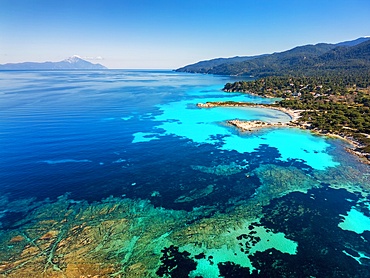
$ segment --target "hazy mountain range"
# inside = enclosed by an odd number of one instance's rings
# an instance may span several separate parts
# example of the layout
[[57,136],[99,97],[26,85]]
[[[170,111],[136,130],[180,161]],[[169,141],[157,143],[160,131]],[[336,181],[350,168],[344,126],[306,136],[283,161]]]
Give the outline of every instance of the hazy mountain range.
[[245,76],[255,76],[259,77],[271,75],[298,74],[315,74],[325,72],[338,72],[370,70],[370,37],[363,37],[355,40],[342,42],[335,44],[320,43],[315,45],[309,45],[299,46],[284,52],[254,56],[250,56],[227,58],[219,58],[205,61],[201,61],[178,69],[176,71],[182,72]]
[[13,63],[9,63],[0,65],[0,70],[63,70],[86,69],[107,69],[106,67],[100,64],[94,64],[83,59],[75,55],[64,60],[57,62],[40,62],[42,63],[34,62]]

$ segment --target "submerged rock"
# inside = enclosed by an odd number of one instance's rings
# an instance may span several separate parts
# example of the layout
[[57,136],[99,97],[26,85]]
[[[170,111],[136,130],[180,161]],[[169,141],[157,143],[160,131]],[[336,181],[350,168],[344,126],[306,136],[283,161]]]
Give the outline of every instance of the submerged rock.
[[242,166],[234,162],[229,163],[231,164],[223,164],[207,167],[208,166],[196,165],[191,165],[191,168],[198,171],[209,174],[213,174],[221,176],[227,176],[236,174],[242,172],[245,168],[245,166]]
[[208,185],[207,187],[200,189],[195,189],[190,192],[187,195],[183,195],[179,197],[175,200],[175,203],[191,202],[192,201],[205,197],[213,192],[214,188],[214,185]]

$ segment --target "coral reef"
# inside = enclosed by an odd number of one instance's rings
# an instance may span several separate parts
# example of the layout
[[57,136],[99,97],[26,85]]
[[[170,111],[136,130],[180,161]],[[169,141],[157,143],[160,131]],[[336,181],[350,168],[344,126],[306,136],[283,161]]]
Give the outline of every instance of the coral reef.
[[[219,213],[210,218],[205,218],[207,207],[201,207],[191,212],[167,210],[160,208],[154,208],[148,201],[114,198],[110,198],[90,204],[84,201],[75,202],[64,195],[55,202],[47,202],[32,211],[21,221],[21,225],[14,224],[14,228],[1,231],[0,246],[0,277],[30,277],[38,274],[44,277],[156,277],[156,272],[175,274],[172,269],[165,270],[165,266],[161,266],[163,251],[168,249],[168,253],[178,252],[186,265],[209,264],[205,262],[199,254],[201,249],[210,256],[214,256],[213,262],[218,263],[231,260],[238,264],[247,257],[241,251],[236,238],[241,234],[250,232],[244,219],[254,219],[260,212],[261,207],[256,205],[253,200],[239,204],[237,209],[227,214]],[[227,259],[221,256],[224,252],[230,255]],[[239,255],[233,258],[236,251]],[[172,251],[171,246],[176,246]]]
[[[297,164],[272,160],[258,165],[250,161],[239,160],[242,165],[233,162],[214,166],[192,166],[193,170],[211,174],[213,178],[228,180],[231,176],[249,170],[248,175],[239,174],[247,181],[254,179],[258,181],[253,195],[241,198],[230,195],[230,199],[223,205],[213,204],[195,207],[191,211],[165,209],[161,207],[156,207],[147,200],[109,197],[98,202],[74,201],[66,194],[53,201],[49,200],[42,201],[28,200],[10,201],[7,197],[2,198],[3,221],[10,210],[23,216],[16,218],[11,224],[5,221],[0,233],[0,277],[124,277],[241,277],[249,274],[259,278],[265,275],[280,276],[291,271],[301,277],[313,276],[320,267],[315,258],[330,262],[332,270],[337,266],[334,257],[351,267],[347,269],[339,266],[344,275],[368,274],[366,262],[369,250],[365,241],[370,240],[369,231],[365,230],[360,234],[344,230],[338,226],[353,206],[365,217],[370,215],[368,203],[369,181],[368,169],[366,165],[354,167],[342,160],[340,165],[323,171],[310,169]],[[188,203],[219,194],[219,184],[206,184],[183,192],[182,196],[172,199],[176,203]],[[309,256],[313,263],[301,268],[296,266]],[[163,190],[149,190],[151,197],[162,196]],[[239,190],[247,190],[251,183],[240,183]],[[225,184],[226,191],[232,189],[232,185]],[[339,235],[341,240],[335,241],[334,235]],[[314,251],[310,246],[311,242],[315,244]],[[332,273],[326,269],[329,278]]]
[[284,167],[276,165],[271,164],[267,164],[261,166],[252,172],[261,180],[262,185],[255,192],[254,196],[262,201],[263,200],[270,200],[288,194],[288,193],[297,191],[302,192],[307,192],[308,189],[319,186],[319,183],[309,175],[305,173],[299,169],[295,167]]
[[199,189],[195,189],[189,192],[186,196],[184,195],[181,196],[176,199],[175,202],[176,203],[190,202],[207,196],[213,192],[214,188],[214,186],[212,185],[208,185],[207,187]]

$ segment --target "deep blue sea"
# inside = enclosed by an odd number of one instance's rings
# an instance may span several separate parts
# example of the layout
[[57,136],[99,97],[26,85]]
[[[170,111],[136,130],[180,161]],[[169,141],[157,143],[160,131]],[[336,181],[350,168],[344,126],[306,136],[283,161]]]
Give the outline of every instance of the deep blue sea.
[[[25,273],[38,273],[31,265],[43,264],[35,259],[46,255],[51,270],[60,274],[69,270],[67,257],[59,243],[69,238],[72,227],[62,224],[68,215],[76,215],[70,221],[82,225],[80,213],[88,208],[90,217],[96,214],[96,207],[121,205],[121,214],[106,213],[115,224],[120,219],[132,219],[130,232],[112,233],[112,240],[105,249],[93,246],[87,252],[118,266],[110,274],[85,269],[89,275],[133,277],[250,277],[366,277],[370,277],[370,168],[345,151],[346,142],[315,135],[307,131],[294,128],[273,128],[243,133],[225,122],[232,119],[286,122],[290,120],[289,115],[276,110],[256,108],[198,108],[197,103],[226,100],[271,103],[276,99],[267,99],[240,93],[226,93],[221,90],[225,83],[240,80],[235,77],[190,74],[159,70],[105,70],[97,71],[0,71],[0,225],[2,238],[0,260],[6,267],[0,267],[0,273],[12,277]],[[26,264],[22,254],[30,248],[27,242],[34,242],[42,252],[29,257]],[[53,241],[44,249],[38,242],[47,231],[58,236],[45,238]],[[55,253],[65,257],[64,266],[51,260]],[[60,223],[45,229],[40,219]],[[146,251],[154,256],[150,259],[137,255]],[[99,223],[84,221],[90,227],[99,227]],[[17,241],[16,235],[29,239]],[[65,210],[67,216],[56,215]],[[41,231],[33,235],[30,231]]]

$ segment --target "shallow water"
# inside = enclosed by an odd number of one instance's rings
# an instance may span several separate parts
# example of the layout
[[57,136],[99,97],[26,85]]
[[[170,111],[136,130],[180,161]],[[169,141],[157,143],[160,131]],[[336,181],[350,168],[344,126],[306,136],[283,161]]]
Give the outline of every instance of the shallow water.
[[250,274],[265,277],[272,274],[278,277],[333,277],[339,273],[344,277],[367,277],[370,273],[370,226],[369,194],[370,186],[370,169],[344,150],[345,142],[326,138],[293,128],[275,128],[243,133],[225,123],[231,119],[260,120],[280,122],[289,121],[289,116],[277,110],[254,108],[197,108],[199,102],[228,100],[267,103],[274,101],[244,94],[221,92],[223,85],[234,80],[230,77],[178,73],[167,71],[138,71],[109,70],[105,71],[30,71],[0,72],[0,222],[1,228],[0,273],[12,277],[42,273],[48,276],[100,275],[104,277],[245,277]]

